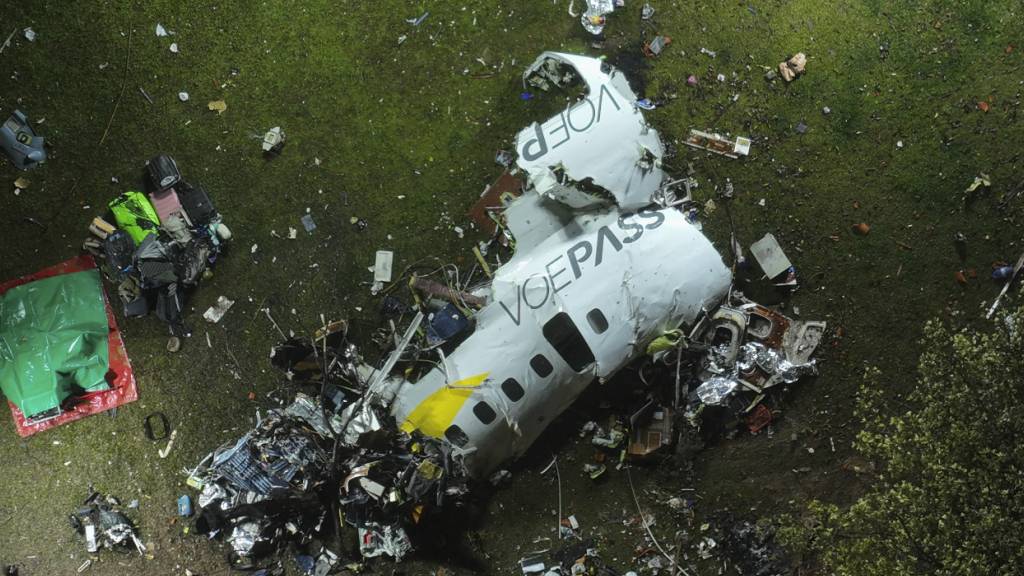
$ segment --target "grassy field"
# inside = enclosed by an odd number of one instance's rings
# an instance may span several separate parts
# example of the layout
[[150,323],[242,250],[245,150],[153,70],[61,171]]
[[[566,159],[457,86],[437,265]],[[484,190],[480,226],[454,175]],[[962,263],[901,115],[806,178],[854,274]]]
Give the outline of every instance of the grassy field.
[[[703,451],[695,462],[695,480],[670,466],[632,471],[642,503],[659,519],[655,532],[670,543],[677,527],[730,515],[751,520],[799,510],[812,497],[847,502],[868,479],[842,470],[853,434],[852,406],[865,364],[882,367],[895,411],[913,382],[920,326],[930,316],[974,323],[999,289],[988,277],[991,263],[1018,256],[1023,198],[999,205],[1021,182],[1022,6],[1014,1],[655,1],[654,26],[641,25],[637,0],[610,17],[605,48],[597,52],[563,0],[220,2],[52,2],[39,0],[0,7],[0,40],[18,31],[0,55],[0,115],[25,110],[51,145],[49,162],[26,175],[32,185],[15,196],[12,182],[22,173],[0,162],[0,280],[25,274],[76,255],[90,219],[120,192],[140,186],[144,161],[159,153],[173,154],[187,179],[204,182],[235,234],[235,243],[191,300],[194,335],[176,356],[165,352],[166,327],[154,317],[122,323],[142,396],[113,417],[98,416],[22,441],[7,417],[0,418],[0,562],[22,564],[24,574],[72,574],[87,556],[65,521],[89,486],[142,502],[136,515],[153,559],[102,553],[89,574],[224,574],[223,549],[182,533],[174,499],[187,491],[181,470],[249,427],[266,394],[283,385],[266,358],[278,335],[257,308],[266,301],[284,330],[306,331],[320,316],[346,317],[369,333],[379,320],[367,284],[375,249],[393,249],[398,268],[429,256],[464,264],[479,234],[457,235],[453,227],[470,228],[464,212],[499,171],[492,158],[522,126],[544,117],[547,103],[520,99],[522,68],[544,49],[603,54],[624,67],[652,98],[676,97],[646,116],[668,142],[679,142],[692,127],[753,137],[751,157],[735,161],[682,149],[669,163],[677,176],[692,162],[703,201],[730,178],[737,193],[730,212],[744,247],[771,231],[778,237],[801,273],[802,287],[786,305],[807,319],[825,318],[833,330],[821,350],[821,377],[793,390],[774,436],[741,436]],[[444,564],[450,572],[517,573],[516,562],[536,536],[553,536],[557,491],[550,476],[538,475],[553,450],[563,453],[564,507],[602,537],[605,559],[629,569],[642,529],[621,521],[636,515],[624,472],[595,485],[581,471],[586,445],[550,438],[518,469],[511,485],[491,496],[462,540],[396,570],[424,575]],[[173,452],[164,460],[142,433],[142,417],[162,409],[180,432]],[[790,84],[766,82],[764,72],[798,50],[808,54],[807,74]],[[697,520],[674,516],[662,502],[683,487],[697,489]],[[278,124],[289,136],[283,155],[268,162],[260,154],[258,135]],[[729,220],[721,207],[704,218],[705,229],[724,253],[728,252]],[[198,314],[222,294],[238,302],[218,325],[203,324]],[[638,58],[641,42],[655,32],[671,36],[672,44],[656,61]],[[991,176],[992,186],[965,197],[964,190],[980,172]],[[298,221],[308,210],[319,227],[307,236]],[[954,248],[956,231],[969,238],[963,260]],[[958,269],[978,271],[963,287],[953,277]],[[429,10],[431,15],[417,28],[404,21]],[[567,416],[566,429],[587,418],[578,410]],[[228,103],[222,115],[206,109],[214,99]],[[871,224],[867,237],[850,232],[859,221]],[[300,228],[297,240],[278,239],[289,227]],[[350,226],[352,216],[369,222],[365,232]],[[19,30],[32,26],[38,38],[28,43]],[[175,35],[156,37],[157,22]],[[374,573],[397,569],[379,561]]]

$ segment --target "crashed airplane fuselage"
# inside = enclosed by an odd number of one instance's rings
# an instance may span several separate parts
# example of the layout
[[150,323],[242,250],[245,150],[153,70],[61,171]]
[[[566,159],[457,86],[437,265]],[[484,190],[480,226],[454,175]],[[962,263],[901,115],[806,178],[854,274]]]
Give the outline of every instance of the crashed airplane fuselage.
[[584,82],[586,91],[583,97],[543,123],[535,123],[519,132],[516,139],[517,166],[526,173],[531,187],[538,193],[577,209],[614,205],[622,209],[637,209],[651,204],[653,195],[663,186],[665,176],[660,164],[664,151],[657,132],[647,125],[641,112],[635,105],[637,98],[623,74],[603,60],[582,56],[545,51],[524,74],[524,84],[546,91],[552,87],[566,88]]
[[[486,305],[476,316],[476,330],[435,368],[415,382],[385,380],[375,394],[391,402],[391,412],[403,429],[448,439],[463,455],[468,471],[479,476],[522,454],[551,422],[572,403],[593,379],[606,379],[643,353],[649,341],[668,331],[694,322],[704,310],[715,307],[728,293],[732,275],[711,243],[678,209],[661,207],[652,201],[663,182],[660,166],[661,143],[632,104],[634,97],[621,74],[597,59],[546,52],[529,71],[547,70],[549,78],[561,73],[578,74],[589,86],[589,95],[554,119],[525,129],[519,136],[519,163],[531,183],[526,193],[506,208],[505,221],[517,244],[514,257],[496,271]],[[593,196],[573,184],[584,178],[608,193]],[[565,141],[552,141],[549,137],[564,129]]]

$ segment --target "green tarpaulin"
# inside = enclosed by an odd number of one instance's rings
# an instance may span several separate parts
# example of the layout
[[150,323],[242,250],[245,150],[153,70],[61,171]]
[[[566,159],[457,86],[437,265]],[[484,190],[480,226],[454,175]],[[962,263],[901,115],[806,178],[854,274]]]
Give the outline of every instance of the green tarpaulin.
[[105,377],[108,370],[108,325],[99,273],[96,269],[46,278],[12,288],[0,296],[0,388],[27,418],[57,408],[68,395],[108,389]]

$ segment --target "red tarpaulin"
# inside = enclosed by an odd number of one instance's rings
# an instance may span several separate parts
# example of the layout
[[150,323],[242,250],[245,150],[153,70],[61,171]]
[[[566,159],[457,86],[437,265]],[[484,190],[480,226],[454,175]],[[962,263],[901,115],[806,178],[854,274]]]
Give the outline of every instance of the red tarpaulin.
[[[106,379],[110,389],[90,393],[67,399],[62,407],[62,412],[59,416],[34,423],[26,420],[22,414],[12,402],[8,402],[15,424],[17,433],[23,438],[42,431],[98,413],[103,412],[138,399],[137,385],[125,347],[111,307],[104,290],[104,301],[110,331],[108,339],[109,349],[109,368]],[[97,268],[94,259],[89,255],[82,255],[23,277],[11,280],[0,284],[0,295],[14,287],[34,281],[63,274],[85,271]]]

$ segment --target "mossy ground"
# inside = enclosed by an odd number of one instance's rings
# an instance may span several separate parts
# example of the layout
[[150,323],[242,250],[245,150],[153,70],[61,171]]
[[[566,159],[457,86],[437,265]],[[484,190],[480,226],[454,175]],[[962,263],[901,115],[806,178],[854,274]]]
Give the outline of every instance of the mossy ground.
[[[28,113],[51,145],[48,164],[26,175],[32,185],[16,197],[11,191],[17,170],[0,163],[3,238],[0,279],[22,275],[77,254],[89,220],[118,192],[138,187],[144,160],[161,152],[173,154],[187,178],[204,182],[236,235],[233,246],[191,300],[194,335],[176,356],[165,352],[166,329],[155,317],[122,323],[143,397],[113,417],[98,416],[22,441],[7,418],[0,419],[0,561],[21,564],[25,574],[71,574],[87,555],[64,521],[92,483],[127,500],[139,497],[141,533],[155,546],[154,560],[103,553],[91,574],[226,574],[221,551],[201,539],[183,535],[173,502],[186,488],[181,470],[250,426],[266,395],[282,384],[266,357],[278,335],[257,308],[267,301],[284,330],[306,331],[323,314],[373,328],[375,304],[366,287],[375,249],[395,249],[398,268],[430,256],[468,263],[475,232],[460,240],[451,226],[469,227],[463,213],[498,171],[492,156],[527,122],[542,118],[544,102],[520,100],[520,71],[542,50],[595,52],[565,3],[539,0],[434,2],[96,2],[10,2],[0,9],[0,38],[30,25],[39,36],[30,44],[18,33],[0,56],[0,115],[19,108]],[[821,348],[822,377],[793,390],[775,436],[741,437],[703,452],[697,463],[699,515],[725,511],[752,518],[800,509],[809,497],[847,500],[865,479],[840,470],[855,431],[850,410],[865,362],[881,366],[892,386],[893,409],[913,382],[919,330],[926,317],[959,315],[970,322],[999,289],[986,279],[991,261],[1017,257],[1022,198],[999,209],[998,200],[1020,182],[1021,5],[1011,0],[786,2],[757,0],[746,2],[654,2],[656,30],[672,37],[672,44],[646,71],[647,96],[679,95],[647,117],[668,142],[680,141],[691,127],[752,136],[752,156],[738,162],[681,148],[671,164],[678,175],[692,161],[704,200],[731,178],[738,195],[730,206],[737,236],[745,247],[768,231],[777,235],[800,271],[802,287],[791,300],[804,318],[825,318],[835,330]],[[482,558],[485,573],[515,573],[515,562],[536,536],[552,534],[556,497],[552,479],[537,475],[550,446],[541,446],[508,487],[494,495],[466,547]],[[587,447],[562,443],[565,510],[604,536],[604,554],[625,569],[641,530],[617,522],[635,514],[623,472],[593,485],[580,470]],[[640,1],[611,16],[604,53],[625,62],[651,31],[639,22]],[[665,468],[633,471],[644,504],[660,518],[656,531],[669,542],[677,525],[648,490],[674,494],[679,481]],[[167,460],[142,435],[142,417],[153,410],[165,411],[180,434]],[[808,73],[790,85],[765,82],[764,71],[798,50],[809,54]],[[255,136],[277,124],[289,135],[283,156],[267,162]],[[729,222],[722,207],[705,218],[705,228],[725,254],[728,250]],[[222,293],[238,302],[219,325],[204,324],[198,315]],[[963,190],[980,171],[990,175],[994,186],[965,201]],[[448,551],[407,566],[408,573],[428,573],[434,561],[456,567]],[[951,239],[958,230],[968,237],[966,260],[961,262]],[[977,268],[978,277],[962,288],[952,275],[959,269]],[[319,226],[311,236],[302,232],[299,219],[308,209]],[[105,143],[98,145],[126,77],[125,89]],[[206,109],[206,102],[223,99],[229,107],[222,115]],[[358,233],[348,222],[352,216],[367,219],[369,229]],[[427,10],[432,14],[416,29],[404,21]],[[850,233],[857,221],[872,225],[867,237]],[[289,226],[301,229],[298,240],[277,239]],[[155,37],[158,21],[176,35]],[[696,89],[685,85],[690,73],[701,80]]]

